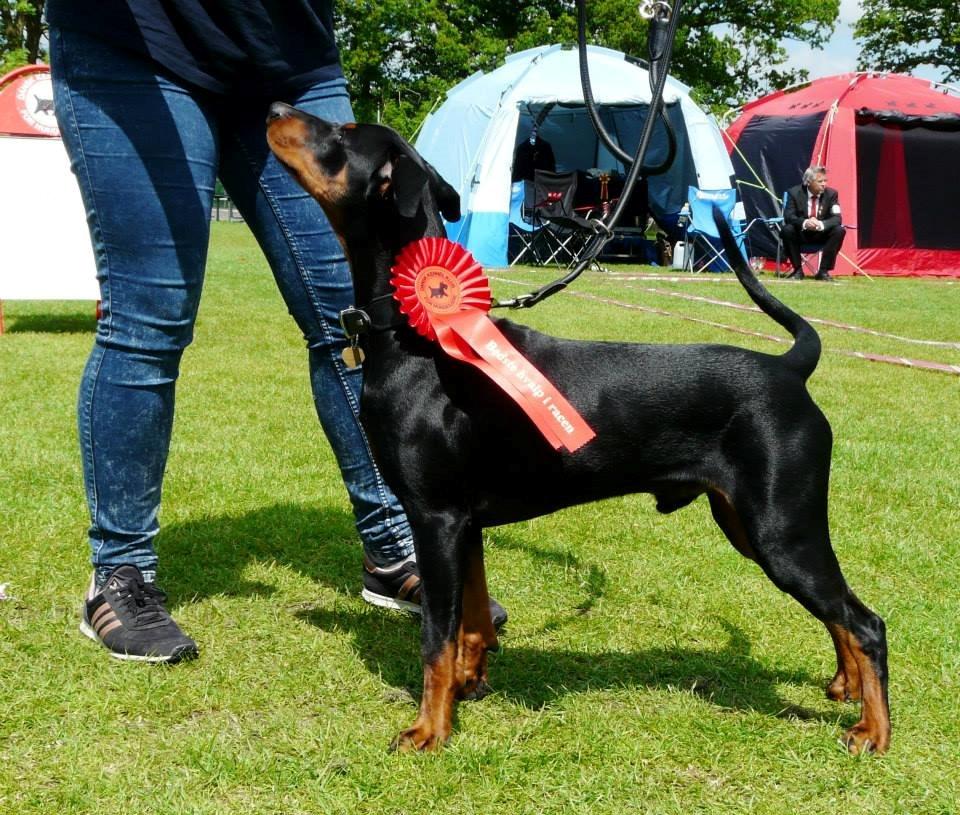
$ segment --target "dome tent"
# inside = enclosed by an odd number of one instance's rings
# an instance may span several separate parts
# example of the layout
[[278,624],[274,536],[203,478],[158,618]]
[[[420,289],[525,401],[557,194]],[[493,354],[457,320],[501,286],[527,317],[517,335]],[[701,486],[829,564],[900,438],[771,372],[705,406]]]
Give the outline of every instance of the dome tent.
[[[447,228],[449,236],[465,245],[482,264],[506,266],[512,167],[516,147],[527,139],[536,124],[538,134],[552,146],[559,172],[594,168],[625,171],[597,138],[584,105],[577,50],[552,44],[531,49],[509,56],[504,64],[492,72],[474,74],[450,90],[443,105],[426,118],[415,147],[460,192],[463,218]],[[686,86],[668,77],[664,93],[665,110],[678,137],[677,158],[665,174],[649,178],[648,196],[651,213],[664,225],[674,225],[690,186],[711,189],[731,187],[732,167],[718,127],[691,100]],[[627,153],[635,152],[650,103],[648,71],[621,52],[590,46],[587,53],[593,95],[605,127]],[[657,125],[644,163],[656,165],[668,154],[664,127]]]
[[[803,170],[812,165],[826,165],[829,185],[837,189],[844,223],[857,228],[848,230],[835,273],[849,275],[860,269],[872,275],[925,275],[960,276],[960,199],[956,180],[960,177],[960,95],[943,86],[906,75],[863,72],[828,77],[763,97],[745,106],[727,132],[747,218],[777,215],[784,190],[800,183]],[[776,238],[756,225],[752,231],[751,251],[771,258],[776,254]]]

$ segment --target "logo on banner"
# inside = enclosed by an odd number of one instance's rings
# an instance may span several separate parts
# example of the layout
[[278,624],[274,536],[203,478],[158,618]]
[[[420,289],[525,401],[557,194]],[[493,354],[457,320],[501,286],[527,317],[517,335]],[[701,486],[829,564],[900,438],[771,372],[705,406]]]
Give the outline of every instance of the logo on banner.
[[49,136],[59,136],[59,130],[55,116],[53,101],[53,87],[49,73],[33,76],[28,76],[23,79],[16,90],[16,108],[18,113],[27,126],[41,134]]

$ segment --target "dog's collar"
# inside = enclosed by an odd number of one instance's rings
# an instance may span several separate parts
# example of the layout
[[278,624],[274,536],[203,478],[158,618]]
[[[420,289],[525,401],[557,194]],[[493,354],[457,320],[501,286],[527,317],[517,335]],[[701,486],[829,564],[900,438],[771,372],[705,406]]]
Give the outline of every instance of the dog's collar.
[[375,332],[380,332],[407,325],[409,320],[399,311],[397,302],[392,294],[388,294],[375,298],[363,307],[352,306],[341,311],[339,315],[340,323],[348,339],[353,339],[364,333]]

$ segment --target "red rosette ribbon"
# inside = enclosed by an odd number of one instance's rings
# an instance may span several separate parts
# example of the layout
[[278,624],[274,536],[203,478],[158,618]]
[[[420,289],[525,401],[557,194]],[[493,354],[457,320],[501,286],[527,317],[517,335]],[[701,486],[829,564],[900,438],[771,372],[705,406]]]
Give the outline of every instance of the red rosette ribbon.
[[594,431],[548,379],[514,347],[487,316],[491,303],[489,282],[481,266],[463,246],[443,238],[430,237],[421,239],[405,246],[396,258],[391,281],[400,309],[418,333],[439,343],[448,355],[477,367],[518,404],[555,449],[565,448],[572,453],[595,437]]

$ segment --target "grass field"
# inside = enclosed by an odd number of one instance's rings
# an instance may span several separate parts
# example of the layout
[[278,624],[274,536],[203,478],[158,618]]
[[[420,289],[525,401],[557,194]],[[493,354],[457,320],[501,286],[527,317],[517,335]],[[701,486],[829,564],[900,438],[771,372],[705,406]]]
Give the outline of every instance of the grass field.
[[[894,743],[886,757],[850,758],[837,742],[858,711],[826,700],[823,690],[835,667],[828,633],[724,541],[703,499],[670,517],[658,516],[648,495],[613,500],[486,532],[489,584],[512,615],[490,669],[494,695],[463,706],[448,750],[429,756],[388,755],[387,743],[413,719],[421,682],[417,621],[366,606],[359,597],[361,554],[345,495],[310,402],[303,345],[244,226],[217,223],[195,343],[184,358],[162,517],[160,578],[175,616],[203,648],[200,660],[172,668],[119,663],[77,632],[79,602],[88,575],[81,479],[74,427],[75,389],[93,336],[92,304],[7,302],[0,348],[0,581],[10,599],[0,601],[0,813],[484,813],[684,813],[957,813],[960,788],[960,377],[853,359],[841,350],[960,364],[960,349],[820,327],[826,351],[809,388],[832,422],[835,438],[830,507],[834,545],[855,592],[887,619]],[[679,283],[588,272],[571,290],[516,318],[562,336],[673,342],[728,342],[779,354],[785,346],[648,309],[781,335],[779,327],[761,316],[675,295],[748,303],[730,275]],[[803,314],[921,340],[960,342],[960,282],[896,279],[790,283],[764,278],[775,293]],[[511,296],[548,279],[548,272],[513,269],[493,272],[497,296]]]

